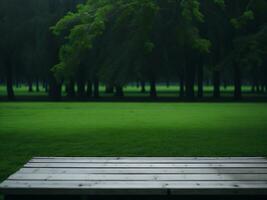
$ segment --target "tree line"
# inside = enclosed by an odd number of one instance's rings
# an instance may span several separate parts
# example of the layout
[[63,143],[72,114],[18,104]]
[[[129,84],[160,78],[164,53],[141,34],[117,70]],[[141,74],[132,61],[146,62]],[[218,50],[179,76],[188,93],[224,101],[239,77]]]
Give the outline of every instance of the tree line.
[[[0,65],[1,79],[5,79],[9,99],[14,99],[13,85],[17,82],[27,82],[30,92],[34,82],[38,87],[41,82],[51,97],[59,99],[61,95],[62,85],[66,85],[68,97],[99,97],[99,83],[106,85],[106,91],[120,97],[124,95],[123,89],[125,85],[135,82],[139,84],[144,92],[146,83],[150,83],[150,97],[157,98],[157,83],[162,82],[168,83],[172,82],[179,83],[179,95],[188,99],[202,98],[204,93],[205,82],[212,80],[214,98],[221,98],[221,85],[234,85],[234,96],[237,100],[242,98],[242,85],[249,84],[254,92],[267,92],[267,0],[116,0],[45,0],[26,0],[22,9],[20,0],[0,1],[0,26],[1,30],[0,47]],[[194,87],[197,86],[197,94]]]

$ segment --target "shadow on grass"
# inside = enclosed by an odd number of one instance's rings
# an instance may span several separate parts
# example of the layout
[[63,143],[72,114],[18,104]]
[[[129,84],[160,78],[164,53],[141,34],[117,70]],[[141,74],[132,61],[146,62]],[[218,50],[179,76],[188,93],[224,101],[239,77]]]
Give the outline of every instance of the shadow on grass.
[[[182,98],[178,96],[174,91],[173,93],[167,92],[161,92],[157,98],[152,98],[147,95],[140,95],[140,93],[134,92],[129,92],[123,97],[116,97],[108,95],[102,95],[98,98],[86,98],[88,97],[81,98],[77,97],[73,98],[68,98],[70,97],[63,96],[59,99],[53,99],[48,96],[44,95],[37,96],[39,95],[19,95],[15,97],[14,101],[17,102],[59,102],[57,101],[64,102],[106,102],[104,103],[113,102],[127,102],[144,103],[148,102],[165,103],[170,102],[168,103],[181,102],[196,102],[200,103],[202,102],[206,103],[227,102],[236,102],[240,103],[245,102],[243,103],[256,102],[254,103],[261,102],[267,102],[267,93],[257,94],[251,93],[249,92],[243,93],[243,97],[240,99],[235,99],[231,92],[224,92],[220,98],[215,98],[212,96],[212,92],[207,92],[203,98],[199,98],[197,97],[190,99],[184,97]],[[7,96],[0,96],[0,102],[8,102]]]

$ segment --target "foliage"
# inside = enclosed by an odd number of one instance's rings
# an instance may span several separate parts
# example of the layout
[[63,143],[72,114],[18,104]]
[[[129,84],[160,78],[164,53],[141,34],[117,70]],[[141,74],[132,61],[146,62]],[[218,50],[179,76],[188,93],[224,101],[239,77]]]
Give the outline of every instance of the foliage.
[[[1,58],[0,71],[3,72],[0,79],[9,79],[9,90],[12,85],[12,79],[30,82],[37,81],[52,82],[51,72],[57,77],[58,83],[82,82],[84,88],[86,82],[100,82],[111,87],[120,87],[133,82],[145,82],[149,81],[152,86],[154,82],[176,82],[180,79],[180,84],[185,86],[186,90],[192,90],[197,76],[201,77],[201,67],[209,73],[202,75],[202,79],[217,79],[211,75],[218,71],[217,76],[220,80],[220,72],[224,74],[224,79],[232,83],[233,63],[238,63],[241,73],[246,73],[256,68],[258,75],[266,73],[266,49],[264,45],[266,36],[266,17],[267,4],[266,0],[127,0],[89,0],[85,1],[81,0],[27,0],[24,9],[20,9],[18,0],[12,0],[8,3],[0,1],[0,25],[1,29],[0,46]],[[220,81],[213,81],[217,88]],[[262,77],[262,86],[267,81]],[[191,95],[195,93],[191,91]]]
[[235,18],[231,19],[231,22],[233,26],[237,29],[239,29],[245,26],[248,22],[249,21],[254,19],[254,15],[253,11],[249,10],[245,11],[239,18]]

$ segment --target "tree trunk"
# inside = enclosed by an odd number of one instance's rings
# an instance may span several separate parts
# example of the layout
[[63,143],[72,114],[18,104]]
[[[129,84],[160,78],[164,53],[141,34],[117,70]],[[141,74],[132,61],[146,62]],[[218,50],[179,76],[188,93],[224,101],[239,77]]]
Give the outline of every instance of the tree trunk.
[[33,92],[33,84],[31,79],[29,79],[28,82],[28,92]]
[[85,81],[82,80],[78,80],[77,83],[78,90],[77,91],[77,95],[81,98],[85,97]]
[[48,84],[45,80],[44,84],[44,88],[46,93],[50,92],[49,91]]
[[145,89],[146,85],[146,84],[143,80],[141,83],[141,93],[145,93],[146,91],[146,87]]
[[136,88],[139,88],[140,86],[140,82],[138,80],[136,83]]
[[50,80],[49,87],[49,95],[51,99],[57,101],[61,100],[62,84],[60,83],[52,76]]
[[68,84],[66,84],[65,87],[65,93],[68,94]]
[[201,62],[198,66],[198,97],[201,98],[203,97],[203,65]]
[[15,82],[16,82],[16,88],[19,88],[20,87],[19,80],[17,78]]
[[9,63],[7,63],[6,66],[6,84],[7,94],[8,100],[14,100],[15,98],[13,87],[13,78],[12,65]]
[[67,86],[67,96],[71,98],[74,98],[75,96],[75,81],[72,79],[71,78]]
[[123,87],[121,86],[117,86],[115,87],[116,89],[115,96],[121,98],[125,97],[124,96]]
[[157,98],[156,83],[154,80],[151,80],[150,83],[150,97],[153,98]]
[[87,81],[87,97],[90,97],[88,98],[92,97],[93,92],[92,87],[92,82],[91,81]]
[[225,79],[223,82],[223,86],[226,91],[227,89],[227,85],[228,87],[227,82]]
[[94,84],[94,96],[95,98],[99,98],[99,83],[98,79],[95,79]]
[[238,65],[236,64],[235,63],[234,72],[234,84],[235,88],[234,95],[235,99],[239,100],[240,99],[242,98],[242,90],[241,86],[242,88],[241,77],[241,71]]
[[264,93],[264,86],[265,88],[264,84],[261,84],[260,89],[261,93]]
[[105,93],[109,94],[113,94],[114,92],[114,87],[111,85],[106,85]]
[[251,91],[252,93],[256,93],[256,91],[257,79],[255,70],[254,70],[251,72],[252,76],[251,87]]
[[170,81],[167,81],[166,83],[166,87],[169,88],[170,86]]
[[255,93],[255,85],[256,84],[252,83],[251,90],[252,93]]
[[221,94],[220,90],[220,86],[221,82],[220,77],[221,75],[219,70],[215,70],[213,73],[213,80],[214,90],[213,94],[214,98],[220,98]]
[[36,83],[36,92],[40,92],[39,81],[37,78]]
[[189,100],[193,100],[195,96],[194,90],[195,76],[195,65],[193,64],[191,64],[186,67],[186,77],[185,90],[186,88],[185,94],[186,92],[186,98]]
[[184,78],[184,74],[181,74],[180,77],[180,87],[179,94],[180,98],[183,98],[185,93],[185,87]]
[[258,81],[257,80],[256,87],[256,92],[259,93],[260,93],[260,86]]
[[42,83],[42,88],[45,89],[46,87],[46,81],[43,80]]

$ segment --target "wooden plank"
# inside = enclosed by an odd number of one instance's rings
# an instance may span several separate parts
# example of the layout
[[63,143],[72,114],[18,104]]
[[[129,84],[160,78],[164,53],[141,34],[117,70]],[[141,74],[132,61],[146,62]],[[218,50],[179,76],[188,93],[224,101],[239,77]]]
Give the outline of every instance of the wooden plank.
[[174,195],[183,194],[218,194],[222,195],[227,194],[267,194],[267,186],[266,182],[260,181],[216,181],[218,182],[210,181],[203,181],[199,182],[193,181],[184,181],[172,182],[156,181],[147,183],[146,181],[130,181],[126,182],[114,181],[109,182],[97,181],[68,181],[64,182],[60,181],[34,181],[30,182],[22,181],[5,181],[1,186],[3,191],[6,193],[19,194],[34,194],[35,192],[38,194],[88,194],[92,195],[101,194],[114,194],[114,193],[127,195],[144,194],[176,194]]
[[167,169],[161,168],[144,169],[140,168],[131,169],[127,168],[107,168],[103,169],[95,168],[78,168],[80,169],[72,168],[22,168],[16,173],[21,174],[203,174],[201,173],[210,174],[267,174],[267,168],[199,168],[201,169],[195,168],[182,168],[178,169],[172,168]]
[[177,175],[173,174],[169,175],[165,174],[161,175],[155,174],[144,175],[136,174],[121,175],[123,174],[108,175],[98,174],[93,175],[89,174],[14,174],[7,179],[10,180],[27,180],[31,181],[35,180],[42,181],[96,181],[158,181],[215,181],[230,181],[234,180],[239,181],[267,181],[267,174],[230,174],[232,175],[226,174],[179,174]]
[[7,189],[2,190],[5,195],[10,196],[14,196],[19,198],[21,196],[27,195],[35,199],[39,196],[48,195],[51,197],[56,197],[64,195],[65,196],[72,195],[88,197],[89,198],[95,196],[104,196],[105,198],[108,196],[118,196],[123,195],[128,197],[131,196],[138,196],[138,198],[146,196],[152,197],[164,196],[165,199],[167,195],[168,196],[189,196],[187,195],[194,196],[199,196],[199,198],[203,198],[200,196],[212,196],[216,198],[218,196],[222,197],[237,196],[239,195],[243,199],[244,196],[248,196],[251,198],[255,197],[255,199],[263,199],[267,195],[266,188],[246,188],[242,189],[230,188],[223,189],[225,188],[208,189],[210,188],[194,189],[190,188],[172,189],[120,189],[116,188],[112,189],[108,189],[76,188],[53,188],[49,189],[45,188],[30,188],[26,189],[22,188],[11,189],[5,188]]
[[234,160],[238,159],[243,160],[266,160],[267,158],[265,157],[35,157],[32,159],[70,159],[75,160],[84,159],[88,159],[107,160],[148,160],[189,160]]
[[6,194],[65,194],[76,194],[80,195],[113,194],[136,195],[137,194],[168,195],[207,194],[205,195],[216,194],[222,195],[229,194],[253,194],[257,195],[262,194],[267,195],[267,159],[262,157],[218,157],[214,158],[204,157],[167,157],[163,158],[143,157],[139,158],[133,157],[101,157],[99,158],[93,157],[35,157],[20,170],[0,185],[0,190]]
[[223,164],[212,164],[214,163],[208,164],[157,164],[127,164],[121,163],[123,164],[115,163],[117,164],[111,163],[94,163],[90,164],[86,163],[28,163],[23,167],[28,168],[79,168],[267,168],[267,164],[266,163],[258,164],[227,164],[229,163]]
[[29,188],[27,187],[36,188],[76,188],[74,187],[81,188],[105,188],[109,189],[113,188],[130,189],[145,189],[143,188],[152,189],[158,189],[163,188],[167,189],[190,188],[198,189],[203,188],[267,188],[267,182],[265,181],[205,181],[175,181],[171,182],[165,181],[149,181],[149,185],[147,181],[86,181],[15,181],[7,180],[2,183],[0,187],[7,188]]
[[256,164],[263,163],[267,163],[267,159],[213,159],[215,160],[209,159],[200,159],[202,160],[194,159],[143,159],[98,159],[94,158],[90,159],[82,158],[78,159],[66,158],[57,158],[59,159],[53,158],[54,159],[49,158],[51,159],[33,159],[28,162],[31,163],[126,163],[140,163],[145,164],[162,163],[166,164],[167,163],[169,164],[174,163],[172,164],[179,163],[190,164],[199,163],[197,164],[204,163],[252,163]]

